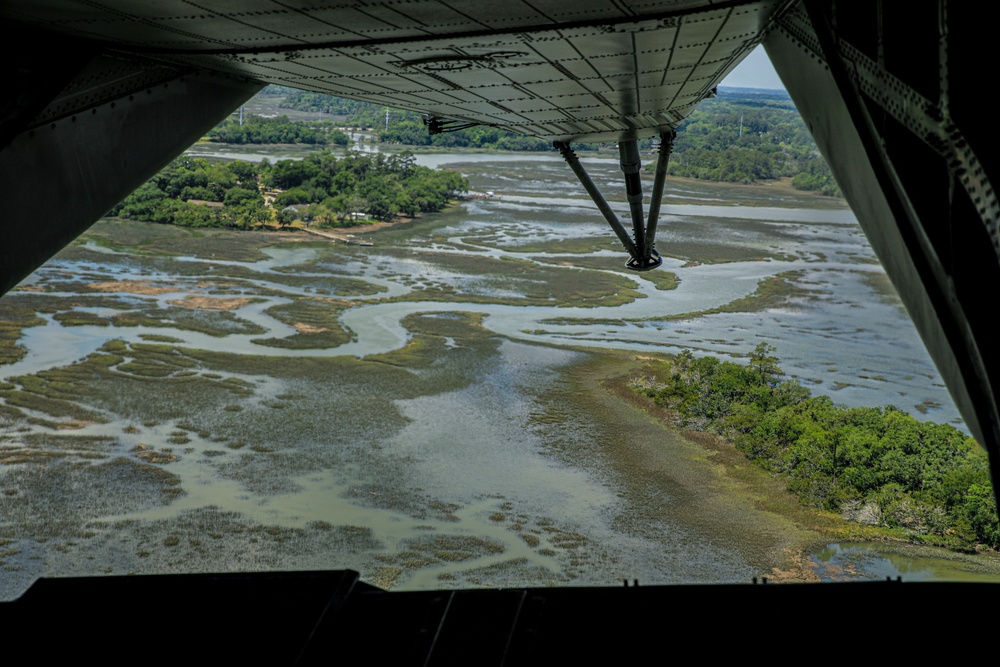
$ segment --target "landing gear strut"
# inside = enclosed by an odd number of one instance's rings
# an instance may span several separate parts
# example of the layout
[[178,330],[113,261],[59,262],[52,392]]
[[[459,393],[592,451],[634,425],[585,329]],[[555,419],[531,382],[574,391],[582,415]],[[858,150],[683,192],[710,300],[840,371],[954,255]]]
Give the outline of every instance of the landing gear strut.
[[568,143],[555,141],[554,146],[559,150],[630,255],[626,268],[638,271],[653,270],[662,264],[662,259],[655,249],[655,237],[669,156],[676,134],[672,131],[661,134],[658,160],[654,180],[648,223],[644,222],[643,197],[639,173],[641,166],[637,140],[619,141],[620,165],[625,177],[626,193],[634,232],[631,237],[622,223],[614,213]]

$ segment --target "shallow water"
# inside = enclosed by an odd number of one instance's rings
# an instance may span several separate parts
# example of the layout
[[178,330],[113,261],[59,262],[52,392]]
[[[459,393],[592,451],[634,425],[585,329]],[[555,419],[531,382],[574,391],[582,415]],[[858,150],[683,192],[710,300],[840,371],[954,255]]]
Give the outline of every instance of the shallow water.
[[[621,266],[625,256],[555,156],[482,156],[429,154],[417,159],[426,164],[455,164],[469,176],[473,190],[497,190],[500,199],[467,201],[446,213],[374,235],[374,247],[296,243],[263,249],[265,260],[205,262],[188,256],[139,259],[83,241],[86,258],[58,256],[25,283],[33,289],[62,285],[45,296],[72,300],[98,275],[170,286],[170,291],[152,295],[112,294],[137,311],[164,310],[186,296],[212,296],[207,283],[234,282],[227,292],[258,299],[229,312],[257,333],[199,332],[165,319],[158,325],[109,326],[115,308],[65,306],[106,322],[66,327],[49,312],[43,325],[23,329],[24,359],[0,368],[0,380],[38,374],[82,361],[110,340],[134,345],[168,335],[170,349],[219,353],[157,381],[117,371],[96,382],[108,394],[73,399],[109,419],[64,433],[110,438],[97,459],[59,458],[69,475],[93,475],[96,480],[75,482],[77,510],[65,527],[4,524],[11,546],[0,593],[13,594],[39,574],[92,574],[105,562],[112,572],[353,566],[375,583],[400,587],[614,583],[624,576],[654,583],[746,581],[766,568],[752,535],[721,540],[707,527],[712,521],[669,510],[681,488],[660,487],[645,500],[665,509],[642,527],[621,519],[636,514],[600,452],[629,433],[599,424],[570,400],[558,418],[542,419],[567,368],[585,356],[564,346],[743,356],[762,340],[776,346],[785,372],[849,405],[895,404],[921,418],[958,422],[956,409],[894,294],[878,287],[882,273],[850,212],[802,195],[767,199],[752,191],[753,208],[721,204],[720,189],[686,182],[678,190],[684,203],[667,201],[659,246],[680,286],[667,292]],[[330,272],[374,284],[372,294],[333,295],[345,308],[338,322],[355,336],[350,342],[301,348],[263,346],[260,339],[293,337],[302,327],[278,319],[267,309],[328,295]],[[109,460],[136,461],[139,445],[177,457],[162,467],[185,493],[164,502],[149,502],[150,490],[124,491],[116,511],[99,510],[94,495],[115,479]],[[804,292],[780,307],[749,312],[703,314],[752,294],[762,279],[792,271],[788,279]],[[9,449],[27,448],[30,438],[52,434],[51,415],[24,407],[31,420],[0,422],[0,444]],[[29,491],[58,516],[64,492],[7,467],[8,506]],[[636,293],[623,304],[599,305],[615,291],[590,296],[573,291],[611,277]],[[604,269],[579,269],[580,242],[592,243],[587,259],[611,258]],[[588,160],[597,178],[612,181],[617,160]],[[486,332],[467,330],[465,313],[481,315]],[[449,331],[439,338],[419,338],[427,325]],[[414,330],[405,318],[437,312]],[[407,357],[408,342],[435,340]],[[243,383],[240,394],[223,384],[227,379]],[[237,326],[208,318],[213,327]],[[516,194],[502,192],[507,177]]]
[[928,555],[914,555],[903,550],[897,552],[863,543],[832,543],[812,556],[816,570],[823,582],[863,579],[868,580],[899,580],[907,582],[934,581],[950,581],[987,583],[998,581],[998,574],[979,571],[970,565],[971,561],[942,551],[940,556]]
[[[360,356],[385,352],[402,346],[408,336],[397,321],[406,314],[428,309],[471,310],[488,315],[488,326],[499,333],[528,341],[673,352],[688,348],[700,353],[744,355],[762,340],[775,346],[787,373],[849,405],[893,404],[919,417],[958,423],[959,417],[916,332],[894,295],[876,293],[869,277],[882,273],[848,211],[816,211],[815,220],[766,224],[749,233],[711,214],[669,220],[663,229],[662,249],[697,236],[699,244],[752,247],[787,260],[765,259],[690,266],[686,260],[667,258],[662,269],[676,274],[681,281],[677,290],[659,291],[640,276],[622,269],[614,272],[634,282],[644,297],[616,307],[530,306],[455,302],[427,304],[419,302],[373,303],[348,310],[342,321],[359,336],[335,352]],[[462,243],[462,250],[448,249],[448,242],[437,242],[434,251],[536,262],[558,259],[572,262],[572,253],[519,252],[519,243],[608,236],[601,223],[554,223],[545,211],[559,209],[540,197],[528,213],[501,201],[469,203],[441,217],[449,223],[439,229],[453,243]],[[409,290],[404,281],[447,285],[460,293],[499,299],[519,297],[517,282],[501,286],[489,279],[422,260],[419,252],[403,258],[379,256],[382,245],[353,252],[360,277],[378,285],[387,297],[404,296]],[[792,281],[810,295],[783,308],[750,313],[723,313],[662,322],[640,320],[702,312],[752,294],[762,279],[788,271],[801,272]],[[269,249],[270,260],[245,264],[259,273],[318,259],[315,249]],[[219,339],[187,332],[179,336],[200,349],[253,352],[256,334]],[[96,327],[57,335],[80,358],[117,333]],[[248,306],[235,314],[270,331],[263,337],[288,335],[290,329],[262,312],[282,300],[271,296],[267,302]],[[51,327],[27,331],[24,343],[34,355],[15,369],[0,369],[0,376],[20,373],[42,361],[33,351],[50,347],[40,338],[57,334]],[[317,294],[315,288],[280,285],[260,276],[252,284],[291,295]],[[626,326],[593,324],[592,319],[634,319]],[[158,278],[112,268],[121,279]],[[766,209],[748,209],[758,221],[775,215]],[[184,296],[184,286],[178,292],[156,296],[159,303]],[[915,405],[940,405],[925,417]],[[478,237],[493,239],[488,247],[475,245]],[[585,318],[579,326],[563,318]],[[330,351],[312,351],[299,354],[326,354]],[[211,276],[192,276],[191,283]],[[559,325],[545,322],[560,317]],[[357,301],[368,297],[345,296]]]

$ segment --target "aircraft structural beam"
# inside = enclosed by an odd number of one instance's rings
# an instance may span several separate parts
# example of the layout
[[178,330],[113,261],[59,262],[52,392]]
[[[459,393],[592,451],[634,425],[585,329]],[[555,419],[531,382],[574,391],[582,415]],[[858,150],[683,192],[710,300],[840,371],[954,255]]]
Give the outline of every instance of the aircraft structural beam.
[[996,386],[1000,370],[1000,349],[995,343],[994,310],[983,296],[1000,282],[1000,206],[993,188],[992,116],[975,85],[954,85],[987,60],[992,29],[971,6],[945,1],[904,8],[881,2],[867,8],[869,21],[856,20],[857,3],[808,1],[786,14],[762,42],[910,315],[973,435],[989,451],[995,491],[1000,489],[1000,410]]
[[[263,86],[259,83],[212,73],[197,73],[155,64],[146,67],[133,61],[123,64],[113,56],[98,55],[82,68],[76,63],[66,65],[76,74],[39,113],[9,113],[2,130],[11,139],[0,151],[0,171],[5,181],[18,183],[4,194],[4,240],[0,247],[0,294],[5,293],[79,235]],[[38,96],[33,89],[20,97]]]
[[644,257],[647,262],[651,260],[651,256],[654,251],[654,244],[661,204],[663,196],[665,181],[670,155],[676,135],[675,130],[660,134],[660,144],[658,150],[658,158],[655,173],[648,218],[645,232]]
[[[597,206],[608,223],[630,255],[626,268],[637,271],[644,271],[658,268],[662,263],[662,259],[654,249],[656,226],[664,185],[669,147],[665,153],[661,151],[654,183],[654,198],[650,210],[650,225],[644,222],[643,196],[640,176],[641,164],[637,141],[633,139],[619,142],[620,166],[625,177],[626,195],[633,227],[633,236],[631,237],[568,143],[558,141],[553,144],[560,152]],[[670,137],[672,146],[673,131],[660,136]]]
[[[32,655],[48,663],[88,660],[106,663],[149,661],[184,662],[195,656],[205,664],[326,665],[333,663],[404,665],[471,665],[498,666],[595,664],[595,654],[615,664],[649,663],[651,653],[664,648],[664,637],[679,637],[673,648],[712,646],[712,658],[727,661],[773,658],[775,647],[765,639],[772,630],[762,622],[741,619],[724,628],[726,641],[719,643],[719,609],[761,610],[761,614],[810,609],[913,609],[930,601],[943,608],[958,608],[996,593],[999,584],[883,581],[824,584],[771,584],[764,579],[738,584],[658,586],[636,583],[615,586],[385,591],[363,582],[356,570],[161,575],[41,579],[18,600],[0,603],[0,622],[11,642],[23,637],[49,637],[31,646]],[[887,612],[877,623],[883,640],[865,649],[872,655],[909,660],[926,653],[925,643],[906,640],[913,635],[913,615]],[[944,637],[993,632],[995,624],[990,614],[943,614],[935,626]],[[109,641],[101,639],[109,633],[109,609],[130,618]],[[173,630],[182,618],[184,631]]]

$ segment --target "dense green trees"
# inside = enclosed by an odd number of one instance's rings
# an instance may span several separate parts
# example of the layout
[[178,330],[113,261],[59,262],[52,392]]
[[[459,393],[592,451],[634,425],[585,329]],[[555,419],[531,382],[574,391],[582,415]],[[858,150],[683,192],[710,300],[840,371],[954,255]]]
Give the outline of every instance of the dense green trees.
[[813,157],[800,162],[801,170],[793,177],[792,184],[796,189],[808,191],[816,191],[828,196],[838,196],[840,192],[839,188],[833,178],[827,163],[820,157]]
[[[137,220],[191,226],[222,226],[246,228],[274,220],[283,226],[300,219],[309,224],[330,225],[356,224],[368,216],[380,220],[389,220],[398,215],[413,216],[420,212],[439,211],[469,186],[458,173],[417,166],[411,153],[363,155],[351,153],[341,159],[325,148],[301,160],[283,160],[271,166],[267,161],[259,164],[238,160],[225,162],[183,157],[177,159],[115,207],[110,214]],[[262,189],[280,190],[271,206],[266,203]]]
[[350,142],[348,136],[341,130],[328,123],[315,123],[293,122],[284,116],[269,118],[248,114],[241,123],[233,119],[228,119],[210,131],[207,136],[209,141],[236,144],[293,144],[334,145],[347,146]]
[[789,490],[800,496],[805,503],[843,512],[845,516],[869,523],[903,529],[934,542],[967,549],[979,544],[1000,548],[1000,531],[985,451],[970,438],[950,425],[921,422],[893,407],[847,408],[835,405],[827,396],[812,397],[807,388],[784,378],[772,347],[762,343],[753,351],[746,366],[712,357],[697,358],[687,351],[662,367],[654,383],[644,383],[640,389],[657,403],[674,410],[680,423],[695,428],[712,430],[731,440],[747,457],[768,470],[785,476]]
[[390,220],[397,215],[413,216],[419,212],[440,211],[449,201],[468,189],[467,181],[460,174],[417,166],[412,154],[351,154],[339,159],[328,151],[319,151],[298,162],[284,161],[278,163],[261,178],[265,185],[286,190],[274,200],[277,207],[309,204],[300,214],[305,221],[330,224],[331,219],[342,225],[350,222],[351,212],[362,211],[379,220]]
[[269,218],[257,182],[261,165],[239,160],[224,162],[211,162],[205,159],[183,156],[176,159],[114,208],[109,214],[136,220],[196,227],[230,226],[244,228]]
[[334,115],[351,115],[368,108],[379,109],[383,108],[370,103],[336,97],[320,93],[299,90],[277,85],[269,85],[261,92],[260,96],[282,98],[278,107],[308,112],[324,113]]
[[350,122],[357,122],[366,126],[377,128],[379,141],[386,143],[419,146],[432,146],[454,148],[472,148],[488,150],[506,150],[530,152],[550,151],[554,150],[550,142],[533,137],[529,137],[493,127],[478,126],[431,136],[417,113],[395,110],[390,114],[388,128],[384,124],[384,114],[381,122],[370,114],[353,116]]
[[817,191],[826,195],[838,195],[839,191],[825,162],[821,157],[801,118],[786,94],[770,92],[727,91],[723,88],[718,97],[702,102],[678,129],[668,174],[714,181],[747,183],[793,176],[793,186],[799,189]]

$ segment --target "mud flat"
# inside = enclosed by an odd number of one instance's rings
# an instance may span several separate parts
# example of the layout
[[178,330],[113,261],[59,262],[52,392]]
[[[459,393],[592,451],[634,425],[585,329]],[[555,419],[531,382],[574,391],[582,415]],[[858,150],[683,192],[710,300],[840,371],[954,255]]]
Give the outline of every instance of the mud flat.
[[[169,342],[111,342],[77,363],[10,380],[4,426],[2,495],[5,584],[8,593],[41,573],[78,574],[355,567],[369,580],[388,587],[608,584],[629,576],[647,582],[742,581],[781,564],[781,550],[761,536],[760,523],[781,524],[728,493],[715,468],[701,460],[705,451],[641,415],[592,380],[622,368],[622,358],[511,342],[484,329],[475,315],[430,312],[405,319],[413,338],[403,349],[363,359],[338,357],[297,360],[180,348]],[[737,535],[742,521],[753,533]],[[643,438],[634,439],[637,415]],[[645,471],[639,456],[654,463]]]
[[809,198],[747,190],[745,210],[719,203],[733,194],[681,183],[664,236],[666,269],[656,281],[625,271],[605,228],[552,171],[561,165],[518,158],[498,169],[483,159],[463,165],[478,190],[517,178],[520,190],[495,201],[468,201],[442,214],[371,232],[374,246],[348,245],[278,233],[192,230],[122,221],[104,221],[0,302],[0,595],[14,597],[37,576],[262,569],[353,568],[378,585],[397,587],[607,584],[629,577],[648,583],[748,581],[755,576],[802,580],[815,576],[807,544],[826,544],[836,519],[808,513],[782,495],[779,486],[702,436],[670,430],[623,388],[622,380],[647,356],[685,349],[740,358],[762,339],[777,345],[786,370],[842,401],[902,403],[930,420],[956,412],[886,285],[848,213],[832,205],[809,212]]

